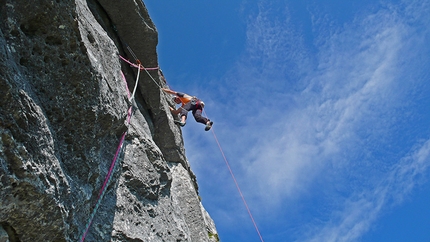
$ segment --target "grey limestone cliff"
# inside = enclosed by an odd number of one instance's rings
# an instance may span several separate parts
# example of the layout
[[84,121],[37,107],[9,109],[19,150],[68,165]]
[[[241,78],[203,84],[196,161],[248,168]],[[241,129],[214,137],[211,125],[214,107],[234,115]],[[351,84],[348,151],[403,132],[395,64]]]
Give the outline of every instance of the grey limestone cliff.
[[143,3],[139,0],[110,1],[106,0],[40,0],[28,1],[0,0],[0,197],[0,241],[80,241],[97,202],[99,193],[110,167],[122,134],[127,133],[116,167],[84,241],[217,241],[217,232],[213,222],[199,200],[197,182],[186,158],[180,127],[175,126],[169,110],[170,98],[159,89],[166,84],[157,69],[141,73],[130,124],[126,122],[128,106],[127,100],[127,88],[133,90],[137,74],[137,69],[120,60],[119,55],[134,61],[129,46],[145,67],[158,67],[156,50],[158,33]]

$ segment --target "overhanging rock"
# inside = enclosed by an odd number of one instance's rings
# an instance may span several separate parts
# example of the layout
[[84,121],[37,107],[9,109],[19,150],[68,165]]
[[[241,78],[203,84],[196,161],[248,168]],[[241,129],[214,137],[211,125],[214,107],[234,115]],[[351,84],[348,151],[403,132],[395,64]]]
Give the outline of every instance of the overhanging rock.
[[115,1],[95,0],[56,1],[46,0],[24,1],[0,0],[0,183],[0,238],[7,238],[11,241],[76,241],[81,238],[98,197],[122,133],[128,130],[118,165],[86,237],[86,241],[217,241],[214,237],[208,236],[217,230],[199,201],[196,181],[186,158],[180,129],[174,124],[169,110],[170,98],[159,89],[164,84],[157,71],[150,71],[151,77],[142,72],[136,99],[136,109],[128,126],[125,122],[128,107],[126,85],[123,78],[123,73],[130,89],[134,87],[137,70],[119,59],[120,54],[132,60],[128,45],[146,68],[158,66],[156,53],[157,31],[148,14],[143,2],[131,0]]

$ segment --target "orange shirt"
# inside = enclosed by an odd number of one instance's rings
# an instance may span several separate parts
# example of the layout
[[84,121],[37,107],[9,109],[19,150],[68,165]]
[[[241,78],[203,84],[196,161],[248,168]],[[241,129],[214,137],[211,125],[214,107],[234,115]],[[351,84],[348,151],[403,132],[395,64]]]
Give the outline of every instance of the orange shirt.
[[176,95],[180,100],[182,104],[183,105],[184,105],[191,101],[194,97],[191,96],[187,94],[179,92],[177,92]]
[[186,95],[183,97],[177,97],[181,100],[182,104],[185,104],[191,101],[193,97]]

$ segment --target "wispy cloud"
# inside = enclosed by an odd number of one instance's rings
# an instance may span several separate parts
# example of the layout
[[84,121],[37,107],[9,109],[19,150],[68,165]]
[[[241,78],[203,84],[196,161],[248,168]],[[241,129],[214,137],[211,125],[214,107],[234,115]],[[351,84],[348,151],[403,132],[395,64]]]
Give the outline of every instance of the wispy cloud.
[[[251,177],[262,176],[261,181],[266,192],[278,194],[281,189],[274,184],[267,186],[265,178],[270,174],[272,182],[281,184],[286,195],[296,189],[298,184],[306,184],[306,180],[311,180],[312,174],[317,175],[329,163],[342,162],[343,150],[350,149],[359,141],[362,129],[382,120],[381,114],[394,107],[397,94],[392,83],[397,81],[395,77],[401,39],[404,34],[403,27],[389,21],[374,25],[382,18],[371,17],[376,19],[370,23],[362,22],[353,24],[354,31],[345,29],[334,36],[329,36],[324,46],[320,46],[320,52],[317,58],[319,64],[297,82],[308,83],[303,90],[291,89],[276,93],[277,89],[266,90],[252,97],[253,102],[263,104],[252,113],[264,121],[264,126],[252,131],[260,138],[254,145],[257,151],[252,153],[253,157],[245,157],[251,161],[248,167]],[[254,35],[259,36],[250,39],[294,39],[298,44],[303,40],[283,25],[288,26],[293,23],[275,21],[267,23],[271,18],[260,17],[255,20],[250,31],[268,28],[276,29],[279,31],[257,31],[248,33],[249,36]],[[287,53],[299,51],[306,53],[303,47],[296,49],[297,43],[294,47],[286,45],[277,45],[275,57],[266,61],[281,65],[282,61],[276,57],[282,54],[299,65],[306,65],[311,57],[294,58]],[[256,42],[251,45],[256,50],[258,44],[263,45],[260,49],[262,56],[272,56],[274,51],[266,46],[268,41]],[[262,79],[256,80],[250,84],[262,83],[266,84],[275,83],[269,78],[259,75]],[[288,37],[279,38],[280,34]],[[304,70],[312,68],[300,67]],[[300,175],[309,172],[307,176]],[[275,67],[272,71],[279,70]],[[256,123],[262,124],[257,119]],[[247,66],[251,69],[255,66]]]
[[[396,196],[403,197],[408,189],[395,189],[400,186],[413,187],[416,181],[407,177],[427,170],[429,143],[425,143],[418,152],[402,160],[399,165],[392,165],[397,162],[374,148],[388,146],[398,128],[395,123],[399,121],[399,109],[404,108],[408,90],[421,80],[404,83],[405,72],[413,65],[413,56],[419,54],[412,44],[422,44],[408,24],[404,10],[397,6],[389,6],[375,13],[358,16],[355,21],[332,31],[330,35],[320,33],[317,57],[308,52],[301,35],[294,29],[285,6],[275,9],[269,4],[260,4],[259,13],[249,20],[247,33],[248,47],[246,54],[228,78],[233,90],[235,114],[223,114],[240,123],[233,126],[234,130],[224,129],[223,137],[235,138],[223,140],[227,147],[236,147],[239,155],[232,158],[243,166],[238,168],[240,182],[245,185],[245,193],[253,198],[252,204],[260,209],[261,213],[268,213],[275,217],[279,207],[294,209],[298,201],[317,199],[329,207],[325,220],[330,222],[314,227],[315,237],[310,237],[309,242],[318,240],[331,241],[349,241],[359,238],[378,217],[380,210]],[[328,196],[321,198],[313,197],[310,193],[320,194],[321,190]],[[387,167],[393,168],[386,172]]]
[[312,235],[305,241],[355,241],[363,235],[375,221],[384,210],[403,201],[404,197],[410,193],[417,183],[420,184],[423,175],[427,174],[430,164],[430,139],[405,157],[380,179],[379,183],[370,188],[355,192],[344,201],[341,208],[335,211],[328,222],[312,231]]
[[[429,172],[430,142],[425,134],[420,137],[406,137],[412,126],[407,122],[420,116],[410,94],[428,83],[428,72],[422,74],[424,67],[429,67],[429,60],[423,60],[423,53],[430,53],[428,45],[430,17],[429,2],[416,0],[396,5],[385,5],[376,12],[363,11],[351,22],[336,26],[326,20],[326,13],[316,12],[309,13],[313,20],[316,39],[313,46],[307,46],[300,31],[290,17],[290,8],[282,1],[261,1],[257,12],[247,19],[247,48],[235,66],[211,87],[219,90],[205,93],[205,100],[216,123],[214,127],[244,193],[259,222],[273,227],[276,221],[282,221],[282,227],[300,241],[356,241],[370,229],[384,211],[401,202],[419,182],[419,177]],[[214,179],[197,177],[200,183],[214,189],[204,199],[215,199],[217,204],[225,204],[223,200],[230,199],[236,192],[216,145],[211,136],[203,132],[201,124],[184,130],[188,157],[192,162],[193,171],[204,170],[203,174],[214,174]],[[239,200],[219,210],[215,207],[211,209],[212,216],[221,217],[224,224],[236,223],[232,216],[239,216],[236,211],[241,204]],[[213,148],[202,153],[201,146]],[[281,218],[287,214],[291,217],[287,219]]]

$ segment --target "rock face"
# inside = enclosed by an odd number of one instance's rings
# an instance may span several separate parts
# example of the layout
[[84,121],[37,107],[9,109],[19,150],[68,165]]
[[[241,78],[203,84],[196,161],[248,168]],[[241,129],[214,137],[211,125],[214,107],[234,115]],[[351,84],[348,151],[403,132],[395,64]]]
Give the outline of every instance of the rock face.
[[[145,67],[157,67],[157,31],[142,1],[138,0],[111,1],[107,0],[42,0],[26,1],[0,0],[0,183],[0,241],[78,241],[83,238],[87,241],[217,241],[218,236],[213,222],[199,201],[197,182],[186,158],[180,129],[173,122],[173,118],[169,111],[170,97],[160,90],[165,84],[159,70],[141,71],[130,123],[127,122],[128,113],[127,94],[134,88],[138,70],[119,59],[119,55],[136,62],[133,53]],[[100,201],[99,194],[111,166],[114,156],[124,132],[126,136],[104,195]],[[92,225],[87,226],[93,213]]]

